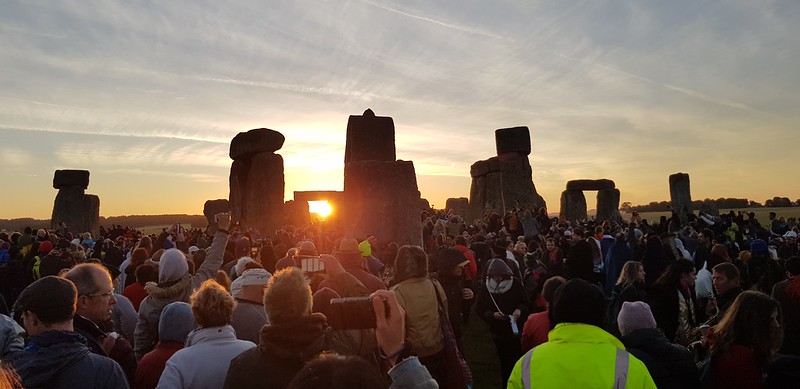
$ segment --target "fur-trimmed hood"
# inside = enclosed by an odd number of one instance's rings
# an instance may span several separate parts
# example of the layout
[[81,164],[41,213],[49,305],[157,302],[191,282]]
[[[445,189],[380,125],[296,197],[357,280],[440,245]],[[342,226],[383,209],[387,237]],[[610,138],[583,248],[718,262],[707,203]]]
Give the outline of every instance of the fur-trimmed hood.
[[185,274],[181,279],[176,282],[172,282],[159,284],[152,282],[147,282],[144,288],[151,297],[159,299],[170,299],[186,293],[186,291],[192,289],[192,278],[190,274]]

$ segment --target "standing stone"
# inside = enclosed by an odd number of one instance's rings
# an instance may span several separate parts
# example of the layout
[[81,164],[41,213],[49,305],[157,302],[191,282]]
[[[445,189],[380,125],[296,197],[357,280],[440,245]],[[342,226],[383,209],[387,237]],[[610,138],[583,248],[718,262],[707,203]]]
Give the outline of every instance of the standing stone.
[[498,157],[501,167],[501,184],[504,210],[508,211],[514,208],[519,209],[530,209],[544,206],[545,202],[541,195],[538,194],[532,180],[532,170],[527,155],[515,153],[507,153]]
[[230,206],[230,201],[227,199],[218,199],[216,200],[207,200],[204,205],[203,213],[207,220],[208,225],[212,225],[215,224],[214,216],[219,213],[225,213],[231,211]]
[[420,215],[420,205],[421,199],[417,184],[413,161],[360,161],[350,162],[346,165],[345,186],[345,207],[344,216],[348,221],[345,227],[348,235],[360,238],[373,235],[381,242],[395,241],[400,245],[422,245]]
[[250,228],[255,228],[264,234],[268,234],[281,225],[285,190],[283,161],[282,156],[273,153],[280,149],[286,138],[280,133],[271,129],[261,128],[237,134],[231,142],[229,154],[234,161],[231,166],[229,181],[230,186],[229,203],[233,221],[241,224],[243,229]]
[[430,204],[428,200],[424,198],[421,198],[420,201],[420,209],[423,210],[431,210],[431,208]]
[[464,197],[457,198],[447,198],[446,203],[445,209],[452,210],[454,214],[465,218],[467,214],[469,205],[469,200]]
[[280,227],[282,219],[282,209],[284,202],[284,193],[285,189],[283,157],[280,155],[269,152],[263,152],[252,157],[246,183],[246,189],[242,194],[242,221],[246,226],[255,228],[264,234],[268,234]]
[[596,219],[598,223],[603,221],[616,222],[620,222],[622,219],[619,212],[620,192],[617,188],[613,188],[609,189],[602,189],[597,192],[597,212]]
[[89,182],[89,171],[81,170],[57,170],[54,175],[53,187],[59,190],[55,199],[50,225],[52,229],[60,229],[62,222],[66,224],[68,230],[76,233],[89,232],[94,236],[99,236],[99,210],[100,202],[98,196],[84,194]]
[[586,200],[583,192],[576,190],[566,190],[562,192],[560,201],[561,205],[560,216],[564,216],[568,221],[583,220],[588,219]]
[[393,119],[389,117],[376,116],[371,109],[367,109],[362,116],[352,115],[349,118],[347,127],[345,153],[345,170],[349,162],[362,161],[396,161],[395,134]]
[[669,176],[670,197],[672,210],[677,213],[680,218],[682,225],[686,225],[688,221],[687,215],[692,212],[692,204],[690,188],[690,179],[688,174],[684,173],[677,173]]

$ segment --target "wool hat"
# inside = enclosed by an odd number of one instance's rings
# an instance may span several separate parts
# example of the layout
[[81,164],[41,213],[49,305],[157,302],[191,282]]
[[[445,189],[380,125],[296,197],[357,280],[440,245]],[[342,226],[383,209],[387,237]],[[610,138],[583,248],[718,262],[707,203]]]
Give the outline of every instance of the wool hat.
[[437,267],[440,273],[443,272],[451,272],[456,268],[468,264],[469,261],[460,250],[453,248],[448,248],[440,251],[436,254]]
[[189,269],[185,255],[180,250],[172,248],[165,251],[162,255],[158,264],[159,272],[159,283],[163,283],[178,280],[188,273]]
[[167,341],[184,343],[189,333],[196,328],[196,324],[194,316],[192,312],[190,304],[183,302],[174,302],[165,306],[160,315],[158,333],[160,341]]
[[53,276],[47,276],[35,281],[25,288],[18,297],[13,307],[13,311],[21,313],[27,311],[34,312],[43,323],[50,324],[65,321],[73,318],[75,312],[78,293],[76,288],[72,281],[65,278]]
[[53,248],[53,244],[51,241],[47,240],[40,243],[39,248],[39,253],[43,255],[47,255]]
[[598,327],[602,327],[604,322],[605,308],[605,296],[603,292],[599,287],[579,278],[573,278],[559,287],[556,291],[551,308],[552,318],[553,324],[568,323],[580,323],[594,325]]
[[[241,276],[235,279],[231,284],[231,295],[235,298],[245,298],[245,300],[250,293],[246,287],[255,286],[263,288],[268,282],[272,275],[266,270],[262,268],[251,268],[253,269],[244,270]],[[261,301],[263,296],[259,290],[257,301]]]
[[647,303],[640,301],[633,302],[624,302],[618,315],[618,325],[621,335],[625,336],[639,329],[653,329],[657,326],[649,305]]
[[767,242],[761,239],[754,239],[750,244],[750,252],[753,253],[767,253],[768,251],[768,247]]

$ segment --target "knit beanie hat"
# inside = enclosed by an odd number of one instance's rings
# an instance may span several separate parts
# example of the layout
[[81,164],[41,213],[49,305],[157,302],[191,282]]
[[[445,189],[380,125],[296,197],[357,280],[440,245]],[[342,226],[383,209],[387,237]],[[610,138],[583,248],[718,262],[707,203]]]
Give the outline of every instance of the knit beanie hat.
[[753,253],[767,253],[768,251],[768,247],[766,241],[765,241],[761,239],[756,239],[750,242],[750,252]]
[[652,313],[650,307],[647,303],[640,301],[634,302],[624,302],[618,316],[618,325],[621,335],[625,336],[638,329],[652,329],[656,328],[656,323]]
[[174,302],[165,306],[160,315],[158,333],[160,341],[168,341],[184,343],[189,333],[196,328],[196,323],[191,308],[190,304],[183,302]]
[[184,254],[180,250],[172,248],[165,251],[162,255],[159,262],[159,283],[163,283],[178,280],[188,273],[188,265]]

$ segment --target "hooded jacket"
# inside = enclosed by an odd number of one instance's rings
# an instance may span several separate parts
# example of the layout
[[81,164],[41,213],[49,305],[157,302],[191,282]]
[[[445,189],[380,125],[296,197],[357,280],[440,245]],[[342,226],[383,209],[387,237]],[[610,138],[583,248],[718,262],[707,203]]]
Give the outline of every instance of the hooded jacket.
[[54,388],[77,389],[106,388],[110,389],[125,388],[129,387],[124,373],[119,365],[109,358],[91,353],[86,345],[86,339],[76,332],[64,331],[47,331],[31,338],[30,343],[22,354],[14,363],[14,367],[22,379],[23,386],[27,388]]
[[[167,277],[167,282],[154,283],[150,282],[146,284],[145,289],[149,295],[141,302],[138,314],[138,320],[134,334],[134,351],[137,359],[141,359],[146,353],[153,349],[158,339],[158,325],[161,312],[167,304],[178,301],[189,302],[190,294],[205,281],[214,278],[222,263],[225,247],[227,243],[227,235],[223,232],[217,232],[205,260],[194,276],[188,273],[176,280]],[[164,274],[165,276],[175,268],[182,268],[180,265],[168,269]],[[162,280],[162,273],[160,268],[159,279]]]
[[700,383],[697,369],[693,359],[693,354],[686,348],[669,342],[661,331],[657,329],[643,328],[632,332],[621,338],[628,351],[635,356],[645,364],[653,379],[659,389],[684,389],[700,388]]

